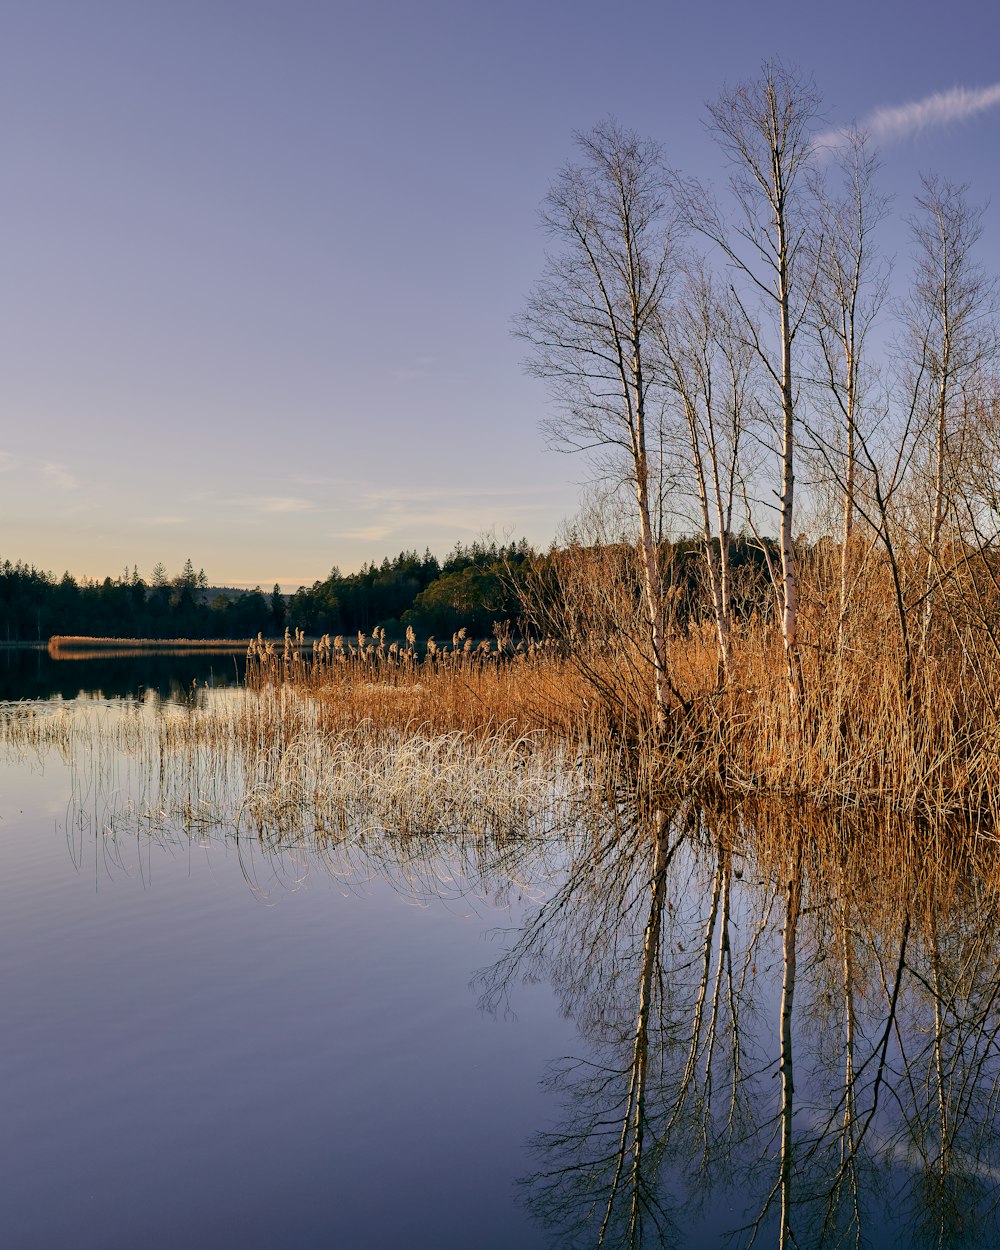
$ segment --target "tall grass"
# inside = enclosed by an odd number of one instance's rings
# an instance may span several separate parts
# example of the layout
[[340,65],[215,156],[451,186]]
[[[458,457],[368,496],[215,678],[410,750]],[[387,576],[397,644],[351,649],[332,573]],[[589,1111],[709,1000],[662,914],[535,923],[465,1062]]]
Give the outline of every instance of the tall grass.
[[77,810],[100,822],[109,811],[119,824],[155,826],[169,822],[193,829],[220,825],[238,836],[247,833],[277,845],[307,836],[325,840],[388,833],[397,836],[448,834],[476,839],[542,836],[571,828],[595,780],[549,736],[516,734],[508,723],[493,732],[436,731],[416,723],[396,728],[365,719],[346,726],[327,714],[329,706],[285,685],[270,685],[258,691],[217,692],[189,706],[123,704],[115,708],[70,703],[58,710],[26,704],[10,705],[0,714],[0,744],[10,752],[40,756],[54,751],[72,769]]
[[419,647],[411,629],[405,645],[387,644],[382,630],[369,637],[360,633],[355,640],[325,635],[306,651],[301,635],[287,634],[284,646],[259,639],[248,648],[247,683],[253,689],[283,687],[316,702],[324,727],[347,731],[366,721],[391,730],[434,734],[456,732],[505,740],[550,729],[565,740],[586,730],[587,687],[574,664],[560,649],[550,645],[512,641],[503,631],[495,642],[471,643],[462,630],[440,645],[431,637]]
[[[273,823],[281,800],[262,801],[262,793],[285,794],[291,811],[301,809],[305,793],[319,794],[317,811],[333,813],[329,778],[350,775],[341,761],[331,774],[323,762],[341,751],[384,761],[380,785],[401,828],[407,787],[387,771],[389,758],[457,792],[457,754],[465,754],[467,800],[446,800],[468,826],[508,819],[484,798],[474,779],[485,776],[499,792],[505,778],[523,777],[522,761],[549,754],[585,759],[611,792],[723,794],[803,800],[818,808],[882,810],[928,817],[961,816],[998,826],[1000,801],[1000,595],[989,580],[990,569],[955,557],[926,614],[921,560],[898,568],[902,601],[884,563],[863,550],[855,561],[849,613],[840,611],[839,558],[821,549],[802,559],[799,649],[801,696],[790,700],[781,637],[764,589],[742,586],[742,610],[732,626],[732,665],[722,674],[712,621],[675,595],[667,651],[672,697],[667,733],[655,730],[653,669],[634,556],[620,546],[570,551],[526,592],[524,641],[501,629],[490,641],[472,642],[462,630],[446,640],[387,642],[384,632],[308,640],[288,632],[283,645],[259,638],[248,648],[247,681],[250,693],[225,731],[247,756],[271,759],[274,777],[252,766],[247,813]],[[416,823],[433,824],[434,808],[415,781],[409,795]],[[216,731],[207,722],[198,732],[207,743]],[[373,801],[358,774],[349,783]],[[168,717],[162,734],[181,732]]]
[[653,667],[633,556],[619,546],[576,550],[528,591],[524,615],[536,642],[513,643],[508,635],[474,645],[459,632],[447,643],[388,645],[380,631],[353,639],[323,637],[303,651],[301,636],[289,636],[284,647],[260,641],[251,646],[247,676],[253,685],[281,684],[318,703],[328,724],[343,730],[364,721],[400,730],[420,725],[426,732],[479,735],[548,733],[624,768],[623,777],[661,788],[791,797],[827,807],[871,807],[926,814],[962,814],[997,821],[1000,795],[1000,610],[982,570],[963,568],[958,559],[938,589],[929,630],[917,628],[924,615],[919,558],[912,561],[902,614],[887,567],[867,551],[856,562],[849,613],[839,610],[839,561],[821,550],[802,560],[799,649],[801,696],[790,701],[780,632],[764,590],[743,587],[743,610],[732,626],[732,668],[723,680],[713,624],[689,604],[682,615],[677,597],[667,649],[673,703],[667,733],[655,733]]

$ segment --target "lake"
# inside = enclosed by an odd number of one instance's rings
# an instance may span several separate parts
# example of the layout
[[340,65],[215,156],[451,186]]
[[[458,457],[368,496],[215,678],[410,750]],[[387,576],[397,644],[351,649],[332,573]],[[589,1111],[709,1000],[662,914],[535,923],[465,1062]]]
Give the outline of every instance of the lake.
[[399,744],[353,743],[312,793],[292,783],[288,759],[233,746],[239,664],[218,655],[59,662],[37,652],[5,655],[0,814],[0,952],[3,998],[1,1243],[11,1247],[483,1247],[776,1245],[996,1245],[1000,1000],[996,846],[989,832],[932,830],[842,817],[818,823],[790,811],[665,800],[652,812],[620,793],[597,798],[578,759],[523,763],[510,774],[525,819],[469,819],[461,794],[476,783],[436,764],[443,812],[414,827],[367,792],[356,804],[334,788],[381,753],[383,789]]

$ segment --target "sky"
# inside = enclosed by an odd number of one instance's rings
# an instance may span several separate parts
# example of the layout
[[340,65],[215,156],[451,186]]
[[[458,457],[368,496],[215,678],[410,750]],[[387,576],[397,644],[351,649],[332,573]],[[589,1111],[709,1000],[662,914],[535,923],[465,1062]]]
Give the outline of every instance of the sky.
[[426,0],[0,0],[0,557],[89,578],[162,563],[174,574],[188,557],[216,584],[295,587],[412,548],[440,554],[484,535],[548,545],[578,506],[588,464],[547,447],[539,427],[551,406],[543,384],[525,375],[511,324],[541,271],[546,243],[537,212],[550,181],[573,153],[573,134],[609,116],[662,142],[671,165],[721,185],[727,172],[705,126],[705,104],[774,57],[816,78],[829,130],[856,120],[869,125],[883,152],[883,187],[896,201],[882,244],[906,270],[905,218],[922,171],[969,183],[973,201],[988,201],[980,257],[1000,272],[1000,7],[967,0],[818,4],[740,3]]

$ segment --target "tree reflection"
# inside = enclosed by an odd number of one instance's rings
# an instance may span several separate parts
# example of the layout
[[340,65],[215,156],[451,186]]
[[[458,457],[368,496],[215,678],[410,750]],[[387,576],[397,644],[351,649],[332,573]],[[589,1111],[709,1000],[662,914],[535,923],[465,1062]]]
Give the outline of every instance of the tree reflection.
[[[541,1220],[564,1238],[584,1244],[634,1247],[668,1239],[676,1219],[668,1173],[680,1151],[695,1159],[705,1177],[718,1167],[746,1122],[738,1021],[748,968],[734,969],[732,935],[732,850],[704,827],[696,808],[656,812],[644,826],[638,824],[589,848],[586,858],[572,867],[561,890],[540,910],[508,955],[484,977],[484,1000],[495,1008],[524,969],[547,972],[595,1052],[586,1059],[566,1059],[550,1074],[566,1112],[566,1124],[534,1142],[546,1165],[527,1184],[529,1204]],[[706,855],[691,855],[692,844],[703,845]]]
[[586,1056],[562,1059],[549,1078],[561,1097],[562,1122],[533,1140],[540,1167],[523,1184],[532,1212],[563,1241],[582,1246],[708,1245],[853,1246],[899,1243],[951,1247],[993,1244],[998,1153],[995,1114],[1000,1085],[996,902],[986,855],[968,830],[886,827],[748,807],[707,809],[690,803],[657,812],[584,847],[559,889],[482,981],[484,1003],[495,1010],[523,975],[548,976],[588,1046]]

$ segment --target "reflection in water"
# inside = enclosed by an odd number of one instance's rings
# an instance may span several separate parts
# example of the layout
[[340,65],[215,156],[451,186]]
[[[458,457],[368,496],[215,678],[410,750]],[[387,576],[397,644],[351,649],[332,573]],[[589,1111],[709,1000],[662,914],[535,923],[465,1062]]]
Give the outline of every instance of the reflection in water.
[[79,697],[117,699],[142,698],[149,690],[171,700],[187,698],[194,688],[233,686],[242,682],[245,665],[245,650],[238,653],[194,652],[174,654],[162,651],[134,650],[128,653],[100,654],[86,659],[72,653],[54,659],[45,647],[0,647],[0,701],[60,698],[67,700]]
[[[223,840],[237,848],[248,882],[257,890],[276,874],[289,882],[319,869],[355,888],[376,876],[418,900],[538,895],[544,899],[476,986],[490,1011],[514,1005],[523,980],[547,980],[579,1031],[580,1054],[557,1061],[548,1078],[559,1094],[562,1118],[535,1137],[536,1171],[522,1182],[525,1201],[554,1241],[581,1247],[914,1245],[961,1247],[997,1244],[995,1209],[1000,1152],[995,1120],[1000,1088],[1000,985],[996,842],[979,830],[781,810],[680,800],[647,813],[620,799],[600,801],[567,760],[531,754],[522,742],[491,781],[488,762],[432,743],[420,752],[369,733],[324,745],[317,726],[297,727],[282,749],[261,747],[237,719],[214,739],[198,728],[203,707],[174,709],[151,735],[140,715],[82,751],[79,737],[60,740],[75,768],[75,799],[67,825],[75,861],[93,838],[104,848],[103,871],[128,871],[127,856],[144,841]],[[489,780],[474,810],[467,797]]]
[[525,1181],[529,1206],[560,1240],[579,1247],[724,1244],[797,1246],[932,1245],[936,1247],[994,1245],[998,1142],[994,1120],[1000,1073],[996,904],[989,875],[996,864],[956,831],[872,829],[841,821],[818,825],[785,812],[688,809],[656,813],[644,833],[593,849],[574,863],[562,888],[483,981],[486,1004],[496,1008],[523,975],[551,978],[590,1052],[560,1061],[551,1078],[561,1090],[565,1122],[536,1138],[539,1170]]

